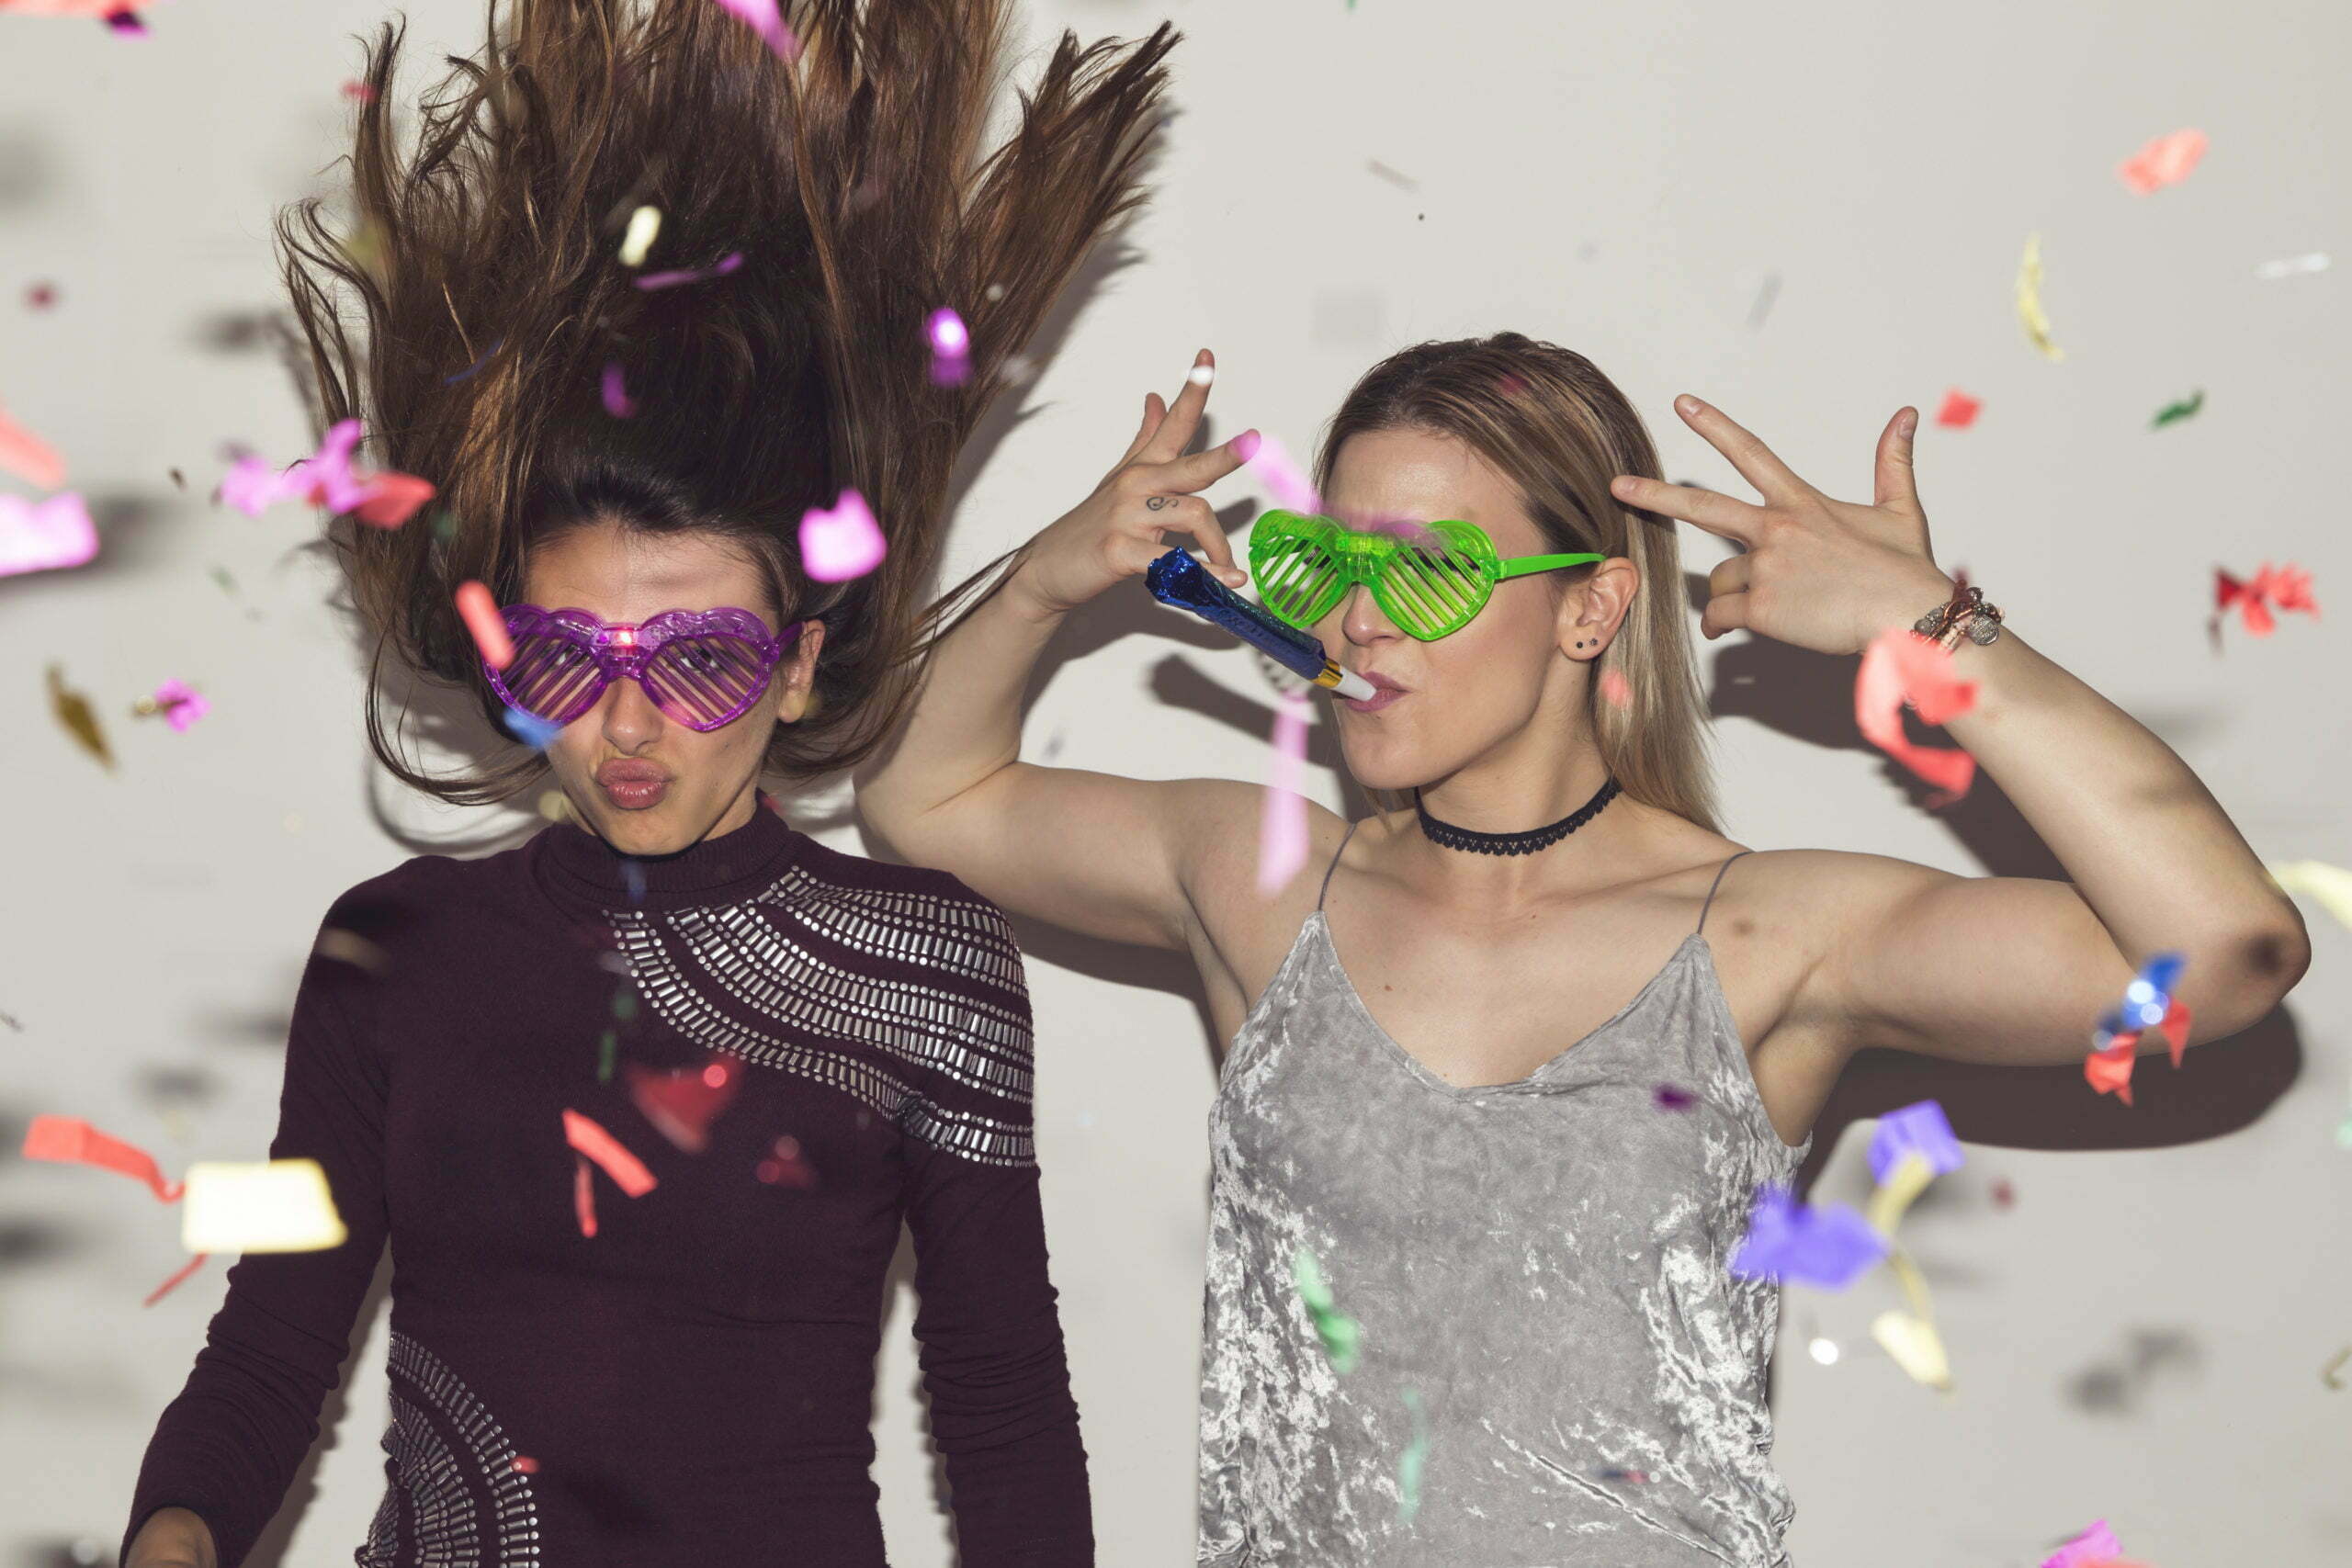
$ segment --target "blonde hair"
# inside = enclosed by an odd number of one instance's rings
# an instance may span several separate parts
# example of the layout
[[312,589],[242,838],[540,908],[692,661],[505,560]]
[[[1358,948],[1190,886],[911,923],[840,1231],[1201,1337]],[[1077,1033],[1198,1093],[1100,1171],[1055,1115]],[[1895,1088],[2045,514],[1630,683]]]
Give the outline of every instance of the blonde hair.
[[[1417,428],[1463,441],[1511,480],[1552,552],[1590,551],[1633,560],[1642,585],[1618,633],[1596,661],[1588,716],[1603,762],[1627,796],[1717,831],[1713,780],[1707,752],[1707,707],[1691,650],[1674,522],[1659,514],[1622,505],[1611,494],[1609,481],[1619,473],[1662,478],[1654,445],[1624,394],[1583,355],[1513,332],[1482,338],[1425,343],[1397,352],[1371,368],[1352,388],[1328,425],[1316,464],[1317,486],[1328,490],[1338,454],[1351,436],[1383,430]],[[1599,695],[1612,675],[1623,681],[1623,704]],[[1590,576],[1589,566],[1552,576],[1566,587]]]

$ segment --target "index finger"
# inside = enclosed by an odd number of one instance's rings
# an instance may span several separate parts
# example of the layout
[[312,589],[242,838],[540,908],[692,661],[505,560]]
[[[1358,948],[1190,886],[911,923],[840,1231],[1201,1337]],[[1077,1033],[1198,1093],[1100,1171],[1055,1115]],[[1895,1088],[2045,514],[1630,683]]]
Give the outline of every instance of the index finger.
[[1765,508],[1714,491],[1669,483],[1640,476],[1620,475],[1611,481],[1611,493],[1629,505],[1689,522],[1709,532],[1731,539],[1745,547],[1752,546],[1756,525]]
[[1675,400],[1678,412],[1745,477],[1770,503],[1785,503],[1809,494],[1811,488],[1757,437],[1718,410],[1686,393]]
[[1166,462],[1182,453],[1196,433],[1204,412],[1216,367],[1211,352],[1204,347],[1197,355],[1184,386],[1154,433],[1137,455],[1137,461]]

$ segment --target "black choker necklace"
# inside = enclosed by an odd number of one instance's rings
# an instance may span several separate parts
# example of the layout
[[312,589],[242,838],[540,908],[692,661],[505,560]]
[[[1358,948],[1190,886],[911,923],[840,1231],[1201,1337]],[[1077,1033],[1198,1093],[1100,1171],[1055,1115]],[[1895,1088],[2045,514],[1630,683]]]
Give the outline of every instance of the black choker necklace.
[[1474,852],[1501,855],[1527,854],[1544,848],[1572,833],[1597,815],[1620,789],[1612,776],[1582,807],[1555,822],[1536,829],[1509,833],[1487,833],[1462,828],[1435,819],[1422,806],[1419,789],[1415,790],[1415,806],[1420,826],[1427,839],[1444,847]]

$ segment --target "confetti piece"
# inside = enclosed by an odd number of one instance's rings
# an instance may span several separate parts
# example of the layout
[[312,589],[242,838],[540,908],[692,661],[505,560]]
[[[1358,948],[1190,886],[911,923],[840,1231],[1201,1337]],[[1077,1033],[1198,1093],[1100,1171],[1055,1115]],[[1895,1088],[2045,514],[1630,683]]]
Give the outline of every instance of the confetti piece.
[[1602,698],[1617,708],[1630,707],[1632,699],[1629,682],[1621,670],[1611,667],[1601,670],[1598,682],[1598,690]]
[[1660,1109],[1673,1111],[1685,1111],[1698,1103],[1698,1097],[1690,1091],[1671,1084],[1660,1083],[1654,1089],[1654,1101]]
[[1598,1479],[1638,1484],[1646,1484],[1650,1479],[1649,1473],[1642,1470],[1615,1467],[1606,1467],[1594,1472]]
[[743,259],[741,252],[730,252],[709,268],[669,271],[644,274],[632,280],[636,288],[643,291],[651,291],[682,286],[729,275],[740,267]]
[[511,1467],[514,1472],[526,1475],[538,1473],[539,1466],[537,1461],[530,1456],[518,1454],[513,1461]]
[[102,19],[110,30],[119,36],[144,38],[150,36],[150,30],[134,11],[125,8],[107,12]]
[[1401,1397],[1412,1416],[1413,1434],[1400,1455],[1397,1472],[1398,1506],[1396,1520],[1399,1525],[1409,1525],[1418,1511],[1421,1482],[1429,1444],[1429,1434],[1422,1403],[1417,1391],[1408,1388],[1401,1390]]
[[2057,363],[2065,357],[2050,337],[2050,323],[2040,299],[2043,273],[2038,232],[2029,236],[2016,279],[2015,297],[2017,315],[2034,347],[2047,359]]
[[2152,428],[2160,428],[2195,415],[2201,409],[2205,395],[2201,389],[2194,391],[2188,399],[2168,404],[2158,412],[2152,422]]
[[493,596],[487,586],[470,579],[458,586],[454,602],[483,660],[494,669],[504,670],[515,657],[512,641]]
[[322,928],[313,949],[314,953],[332,961],[348,963],[371,974],[381,975],[390,967],[389,956],[380,946],[356,932],[339,928]]
[[594,1238],[598,1232],[592,1176],[586,1160],[575,1155],[574,1206],[578,1227],[582,1238]]
[[1936,415],[1936,424],[1949,428],[1967,428],[1973,424],[1982,406],[1981,400],[1971,397],[1956,388],[1948,389]]
[[2315,859],[2293,862],[2267,863],[2266,869],[2280,888],[2290,893],[2300,893],[2315,900],[2339,923],[2352,930],[2352,872]]
[[323,1170],[314,1159],[296,1158],[253,1163],[198,1162],[187,1168],[182,1213],[182,1244],[190,1253],[267,1253],[319,1251],[342,1246],[348,1236],[334,1201]]
[[602,373],[601,392],[603,406],[609,416],[616,418],[629,418],[635,415],[638,407],[626,389],[622,367],[616,362],[606,364]]
[[314,453],[277,472],[265,459],[250,455],[237,458],[216,491],[220,501],[254,517],[278,502],[300,499],[339,514],[351,513],[372,525],[388,527],[399,526],[437,491],[427,480],[390,470],[363,475],[353,468],[350,458],[364,433],[359,419],[338,421]]
[[74,568],[95,558],[98,548],[97,534],[82,495],[66,491],[36,502],[12,494],[0,494],[0,576]]
[[1309,706],[1303,692],[1284,693],[1278,700],[1272,735],[1273,762],[1261,816],[1256,888],[1262,897],[1284,888],[1307,861],[1307,810],[1303,790]]
[[2346,1347],[2331,1359],[2322,1370],[2322,1379],[2331,1390],[2340,1392],[2346,1386],[2335,1374],[2352,1360],[2352,1347]]
[[841,581],[861,577],[879,565],[887,554],[887,542],[864,498],[854,488],[842,490],[832,509],[812,508],[805,513],[800,525],[799,539],[804,569],[815,581]]
[[1808,1342],[1808,1352],[1816,1363],[1824,1366],[1835,1364],[1840,1358],[1841,1351],[1836,1342],[1824,1337],[1815,1336]]
[[66,468],[60,455],[45,442],[28,431],[0,407],[0,467],[42,490],[56,490],[65,482]]
[[1928,1156],[1916,1149],[1906,1149],[1895,1159],[1871,1195],[1866,1217],[1874,1229],[1891,1241],[1904,1214],[1937,1174]]
[[1799,1203],[1786,1186],[1766,1185],[1756,1196],[1748,1231],[1729,1264],[1731,1271],[1743,1277],[1790,1280],[1841,1290],[1888,1254],[1889,1243],[1859,1212],[1845,1204],[1816,1208]]
[[1407,190],[1418,190],[1419,182],[1376,160],[1367,160],[1367,169],[1374,175]]
[[1874,1180],[1883,1185],[1905,1154],[1917,1153],[1928,1161],[1931,1177],[1949,1174],[1964,1165],[1964,1155],[1941,1106],[1929,1099],[1889,1111],[1880,1118],[1867,1154]]
[[662,215],[660,209],[650,205],[640,205],[632,211],[617,253],[617,258],[623,265],[633,269],[640,266],[660,231]]
[[1296,1251],[1294,1260],[1294,1276],[1298,1293],[1336,1373],[1346,1374],[1358,1363],[1362,1326],[1352,1318],[1336,1309],[1335,1301],[1311,1249],[1302,1247]]
[[193,1275],[207,1260],[207,1255],[199,1254],[189,1258],[187,1262],[167,1278],[144,1298],[141,1303],[143,1307],[152,1307]]
[[48,1114],[36,1115],[28,1128],[20,1153],[27,1159],[86,1164],[125,1175],[148,1186],[159,1201],[169,1203],[180,1200],[182,1186],[166,1180],[153,1158],[141,1149],[102,1134],[82,1119]]
[[2137,194],[2145,195],[2181,182],[2192,172],[2207,150],[2210,141],[2203,131],[2194,129],[2185,129],[2154,138],[2118,165],[2118,176]]
[[798,1140],[787,1135],[776,1138],[770,1156],[763,1159],[755,1168],[755,1176],[764,1183],[807,1190],[815,1188],[818,1183],[817,1172],[803,1156]]
[[2267,560],[2252,579],[2243,581],[2216,567],[2215,604],[2217,617],[2225,614],[2233,604],[2239,605],[2246,630],[2254,636],[2268,636],[2276,628],[2272,610],[2307,613],[2316,617],[2320,610],[2312,595],[2312,575],[2291,564],[2275,570]]
[[1973,758],[1963,750],[1926,748],[1913,744],[1904,731],[1900,708],[1908,701],[1927,725],[1939,725],[1968,712],[1975,702],[1976,684],[1952,675],[1952,655],[1905,628],[1895,627],[1878,635],[1864,651],[1856,684],[1856,715],[1859,730],[1882,750],[1945,793],[1929,803],[1934,807],[1946,806],[1967,793],[1976,769]]
[[1948,1357],[1935,1327],[1930,1324],[1897,1309],[1889,1309],[1873,1319],[1871,1327],[1872,1337],[1905,1373],[1920,1383],[1949,1393],[1952,1386]]
[[209,700],[176,680],[164,682],[151,697],[141,699],[133,712],[140,716],[149,716],[159,713],[164,716],[175,732],[184,733],[210,710]]
[[641,1161],[596,1122],[566,1107],[561,1114],[568,1145],[597,1165],[632,1199],[654,1189],[658,1181]]
[[2170,993],[2186,961],[2177,952],[2159,953],[2150,958],[2127,987],[2123,1002],[2100,1019],[2094,1028],[2094,1047],[2085,1060],[2086,1078],[2098,1094],[2113,1092],[2127,1107],[2132,1104],[2130,1082],[2139,1043],[2146,1028],[2159,1028],[2168,1043],[2173,1067],[2179,1067],[2191,1021],[2189,1010]]
[[91,703],[85,695],[64,685],[61,665],[52,664],[47,667],[46,677],[53,717],[84,750],[111,770],[115,765],[105,734]]
[[25,302],[28,309],[42,310],[50,309],[57,303],[60,290],[51,283],[44,281],[28,285],[25,292]]
[[560,734],[565,726],[544,719],[510,705],[504,708],[502,718],[504,728],[520,741],[535,750],[544,750],[556,736]]
[[2058,1551],[2043,1560],[2041,1568],[2088,1568],[2117,1557],[2122,1549],[2105,1520],[2101,1519],[2063,1544]]
[[960,316],[951,309],[943,308],[933,311],[926,320],[926,335],[931,350],[930,374],[933,384],[944,386],[961,385],[970,378],[969,333]]
[[2299,256],[2278,259],[2256,265],[2256,275],[2259,279],[2269,280],[2326,270],[2332,263],[2326,253],[2309,253]]
[[342,95],[361,103],[372,102],[376,96],[374,87],[366,82],[351,78],[342,83],[339,89]]
[[614,1073],[618,1042],[617,1032],[608,1027],[599,1038],[599,1064],[597,1077],[599,1083],[609,1083]]
[[470,365],[443,378],[442,384],[446,386],[454,385],[471,378],[496,355],[503,345],[503,338],[497,339]]
[[628,1070],[628,1088],[632,1100],[650,1123],[678,1148],[696,1155],[707,1151],[709,1145],[708,1126],[733,1099],[739,1086],[739,1066],[733,1058],[714,1053],[703,1066],[663,1072],[633,1065]]
[[2016,1201],[2014,1185],[2007,1179],[2000,1179],[1994,1183],[1991,1193],[1993,1202],[1996,1208],[2006,1211],[2013,1207]]
[[720,8],[736,17],[764,40],[778,57],[789,62],[796,59],[799,51],[798,41],[780,15],[777,0],[715,0]]
[[1322,513],[1322,500],[1305,472],[1293,460],[1278,440],[1271,436],[1260,435],[1241,456],[1268,487],[1279,507],[1311,516]]

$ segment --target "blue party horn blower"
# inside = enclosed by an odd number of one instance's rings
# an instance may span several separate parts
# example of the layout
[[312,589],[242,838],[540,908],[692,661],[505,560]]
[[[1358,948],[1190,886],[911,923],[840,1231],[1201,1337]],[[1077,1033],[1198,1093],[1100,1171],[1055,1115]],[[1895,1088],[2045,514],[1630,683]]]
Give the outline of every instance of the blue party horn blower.
[[1158,601],[1194,614],[1234,635],[1315,684],[1333,690],[1341,696],[1362,700],[1374,697],[1378,690],[1362,676],[1339,666],[1313,636],[1283,624],[1225,587],[1182,548],[1175,547],[1149,564],[1144,583]]

